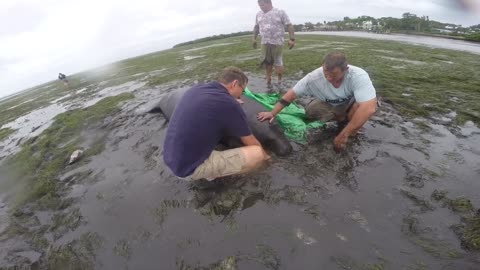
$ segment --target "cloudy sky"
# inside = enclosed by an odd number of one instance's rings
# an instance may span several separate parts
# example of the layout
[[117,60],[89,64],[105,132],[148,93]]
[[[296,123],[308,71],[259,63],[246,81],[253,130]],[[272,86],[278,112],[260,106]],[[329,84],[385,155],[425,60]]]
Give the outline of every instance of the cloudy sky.
[[[82,0],[0,0],[0,97],[56,78],[59,72],[70,74],[106,64],[113,61],[169,48],[178,43],[215,34],[228,33],[253,29],[254,16],[258,10],[257,0]],[[294,24],[340,20],[345,16],[354,17],[368,15],[379,18],[384,16],[399,17],[405,12],[411,12],[419,16],[426,15],[435,20],[468,26],[480,23],[480,0],[288,0],[273,0],[274,6],[285,10]]]

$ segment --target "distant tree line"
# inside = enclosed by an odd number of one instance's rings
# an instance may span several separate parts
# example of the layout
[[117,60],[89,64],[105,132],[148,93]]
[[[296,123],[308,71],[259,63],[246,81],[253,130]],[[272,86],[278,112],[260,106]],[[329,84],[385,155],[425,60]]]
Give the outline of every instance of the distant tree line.
[[223,34],[211,36],[194,40],[182,43],[177,44],[172,47],[174,48],[189,45],[204,42],[209,41],[222,39],[231,37],[248,35],[252,35],[254,33],[251,31],[242,31],[244,32],[239,32],[227,34]]
[[[370,16],[361,16],[354,18],[344,17],[343,20],[329,22],[325,21],[316,23],[306,22],[303,24],[294,24],[294,28],[296,32],[307,31],[340,31],[359,30],[370,31],[380,33],[413,33],[438,34],[458,37],[467,40],[476,41],[480,41],[480,24],[468,27],[447,23],[443,23],[429,19],[429,16],[423,16],[419,17],[412,13],[407,13],[402,14],[402,18],[384,17],[378,19]],[[174,48],[198,43],[208,41],[217,40],[230,37],[252,35],[252,31],[244,31],[235,33],[215,35],[182,43],[176,44]],[[369,26],[364,26],[367,21]]]
[[464,27],[458,25],[430,20],[429,16],[422,16],[420,17],[415,14],[407,12],[403,14],[401,18],[383,17],[378,19],[370,16],[361,16],[354,18],[345,17],[341,20],[328,22],[324,21],[315,23],[309,22],[294,25],[295,31],[337,31],[360,30],[365,30],[374,32],[385,33],[397,32],[408,33],[416,33],[437,34],[461,37],[470,40],[480,41],[480,25],[475,25],[468,27]]

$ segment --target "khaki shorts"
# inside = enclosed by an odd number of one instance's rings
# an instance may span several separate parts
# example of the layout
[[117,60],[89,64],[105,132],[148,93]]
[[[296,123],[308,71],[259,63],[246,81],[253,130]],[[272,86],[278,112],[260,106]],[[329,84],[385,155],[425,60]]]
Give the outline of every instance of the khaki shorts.
[[352,97],[349,101],[342,105],[334,106],[330,104],[317,99],[312,100],[306,107],[305,112],[306,110],[306,115],[308,119],[321,120],[319,121],[325,122],[329,121],[335,118],[335,116],[346,116],[350,108],[356,100]]
[[[282,51],[283,53],[283,45],[262,44],[262,56],[261,60],[263,61],[269,59],[269,57],[274,60],[273,61],[273,65],[276,66],[283,66]],[[266,50],[269,45],[271,50]],[[266,54],[269,53],[269,55]]]
[[204,161],[201,165],[197,167],[193,174],[185,178],[187,180],[194,180],[203,179],[212,180],[216,178],[241,173],[245,167],[246,161],[245,156],[240,148],[237,148],[224,151],[213,151],[207,160]]

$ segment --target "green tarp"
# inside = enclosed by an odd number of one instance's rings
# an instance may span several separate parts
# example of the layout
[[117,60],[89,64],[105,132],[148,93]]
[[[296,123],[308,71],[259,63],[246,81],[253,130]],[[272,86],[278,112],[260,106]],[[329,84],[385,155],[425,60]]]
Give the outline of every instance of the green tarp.
[[[299,143],[305,144],[307,140],[306,141],[307,130],[314,128],[318,128],[324,126],[324,123],[319,121],[310,121],[306,120],[304,108],[292,102],[291,104],[283,109],[280,114],[277,115],[276,118],[280,125],[283,129],[287,137]],[[254,93],[250,91],[247,86],[245,90],[244,95],[255,100],[260,103],[268,109],[270,112],[281,97],[279,94],[275,93],[270,94],[262,93]]]

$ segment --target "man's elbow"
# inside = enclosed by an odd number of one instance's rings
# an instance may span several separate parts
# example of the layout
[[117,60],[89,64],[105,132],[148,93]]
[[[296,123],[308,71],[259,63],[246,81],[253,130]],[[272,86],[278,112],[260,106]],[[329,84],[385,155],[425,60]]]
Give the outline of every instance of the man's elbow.
[[377,110],[377,105],[375,101],[375,104],[373,104],[369,106],[368,107],[366,110],[366,112],[368,116],[368,118],[369,118],[375,114]]

